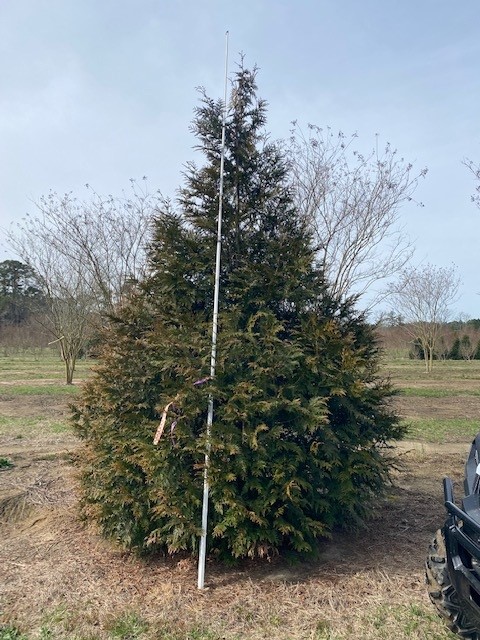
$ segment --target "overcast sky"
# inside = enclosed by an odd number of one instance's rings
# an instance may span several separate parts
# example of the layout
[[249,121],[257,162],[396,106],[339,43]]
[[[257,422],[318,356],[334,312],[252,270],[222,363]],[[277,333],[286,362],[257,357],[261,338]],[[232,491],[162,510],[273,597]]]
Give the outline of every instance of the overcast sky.
[[[85,196],[84,184],[89,182],[98,192],[117,194],[129,186],[129,179],[147,176],[150,187],[172,196],[182,180],[183,163],[195,157],[189,126],[198,97],[195,87],[204,86],[211,97],[223,97],[225,31],[229,29],[230,67],[233,71],[240,52],[245,54],[246,66],[259,65],[259,94],[269,102],[268,128],[274,138],[287,137],[291,121],[329,126],[348,135],[357,131],[363,149],[372,147],[377,133],[419,170],[428,166],[428,175],[415,194],[425,207],[410,204],[401,211],[405,226],[416,247],[415,261],[444,266],[457,265],[463,283],[456,311],[480,318],[480,251],[480,211],[469,201],[476,184],[462,162],[467,157],[480,164],[480,2],[476,0],[329,0],[0,0],[0,225],[3,230],[35,208],[33,202],[51,189]],[[1,241],[0,260],[14,257]]]

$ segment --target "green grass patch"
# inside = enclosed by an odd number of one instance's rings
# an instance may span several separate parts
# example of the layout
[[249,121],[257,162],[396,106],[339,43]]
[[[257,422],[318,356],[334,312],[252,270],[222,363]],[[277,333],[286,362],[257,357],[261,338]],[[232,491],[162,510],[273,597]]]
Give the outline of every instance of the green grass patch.
[[[11,382],[51,380],[58,381],[59,386],[65,379],[65,366],[57,353],[47,352],[41,355],[33,356],[28,354],[13,356],[0,356],[0,382]],[[92,366],[95,366],[95,361],[90,359],[84,360],[77,360],[74,376],[74,381],[80,381],[90,376]]]
[[36,631],[24,634],[15,626],[0,626],[0,640],[94,640],[98,639],[107,640],[221,640],[224,636],[205,628],[196,626],[186,627],[182,624],[156,623],[151,623],[135,612],[127,611],[119,615],[112,617],[100,626],[96,622],[94,630],[91,625],[94,620],[82,619],[79,612],[60,606],[44,615],[41,627]]
[[28,369],[0,370],[0,382],[9,382],[17,380],[21,381],[22,379],[35,380],[57,380],[60,382],[65,379],[65,373],[57,369],[55,370],[47,369],[49,370]]
[[[386,640],[390,638],[414,638],[418,640],[452,640],[458,637],[449,631],[446,625],[434,611],[415,604],[405,605],[397,605],[380,604],[372,615],[368,616],[365,621],[365,629],[371,630],[365,634],[365,638],[381,638]],[[338,637],[333,635],[324,637],[332,640]]]
[[466,419],[439,419],[411,418],[403,422],[408,426],[406,438],[411,439],[434,443],[463,441],[474,437],[480,429],[480,420]]
[[57,395],[64,396],[74,396],[79,394],[81,388],[80,385],[45,385],[41,386],[33,385],[24,385],[20,384],[16,385],[0,385],[0,398],[3,398],[11,396],[53,396]]
[[149,627],[148,623],[135,613],[128,613],[128,612],[113,620],[107,627],[107,629],[111,637],[122,640],[136,640],[142,637]]
[[0,457],[0,471],[3,470],[12,468],[14,466],[12,462],[8,458],[2,457]]
[[40,416],[36,417],[22,417],[0,416],[0,436],[5,435],[21,438],[32,437],[39,434],[55,434],[70,433],[72,429],[67,419],[54,419]]
[[0,640],[28,640],[27,636],[23,635],[17,628],[9,625],[5,626],[0,626]]

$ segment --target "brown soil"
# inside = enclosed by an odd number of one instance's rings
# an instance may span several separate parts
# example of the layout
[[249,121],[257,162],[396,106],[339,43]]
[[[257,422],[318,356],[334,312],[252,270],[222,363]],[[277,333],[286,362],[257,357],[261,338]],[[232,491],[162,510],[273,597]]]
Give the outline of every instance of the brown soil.
[[64,416],[68,411],[65,401],[60,400],[56,397],[44,396],[27,396],[9,395],[2,390],[2,395],[0,399],[0,415],[7,417],[35,417],[41,414],[54,418]]
[[[408,606],[413,602],[431,610],[424,585],[423,566],[428,542],[444,518],[441,479],[446,474],[460,482],[468,441],[441,446],[403,442],[397,451],[404,468],[395,474],[395,485],[385,499],[378,500],[375,517],[366,529],[358,533],[340,532],[323,544],[319,561],[292,565],[278,558],[268,563],[243,563],[231,569],[210,560],[207,567],[207,589],[201,593],[196,587],[196,565],[188,558],[142,560],[111,545],[78,519],[75,474],[70,459],[78,444],[73,436],[64,434],[20,441],[0,437],[0,457],[9,457],[16,466],[0,471],[0,621],[38,632],[47,612],[68,610],[70,618],[63,624],[99,638],[114,616],[132,609],[155,624],[174,625],[178,629],[201,625],[220,630],[223,638],[285,638],[285,629],[289,630],[288,638],[316,638],[314,631],[321,624],[344,630],[346,617],[352,630],[334,637],[371,637],[357,630],[365,627],[365,611],[385,605]],[[0,401],[2,415],[38,415],[39,410],[51,416],[65,412],[65,406],[39,397],[17,398],[13,401]],[[428,409],[445,416],[443,399],[431,399]],[[413,398],[404,407],[412,409],[412,401],[425,403],[425,399]],[[477,416],[480,399],[467,398],[477,403]]]
[[480,397],[476,396],[464,396],[439,398],[419,397],[403,397],[395,397],[395,407],[399,415],[405,418],[413,418],[411,417],[438,419],[453,419],[457,418],[479,420],[479,431],[480,429]]

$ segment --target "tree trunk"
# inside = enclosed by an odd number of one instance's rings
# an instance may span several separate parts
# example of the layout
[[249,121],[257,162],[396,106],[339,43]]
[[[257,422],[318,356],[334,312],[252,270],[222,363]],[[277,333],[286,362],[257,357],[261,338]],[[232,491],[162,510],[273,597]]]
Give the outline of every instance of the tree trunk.
[[73,354],[68,352],[65,348],[64,340],[62,339],[60,342],[61,355],[63,360],[65,364],[66,382],[67,386],[73,384],[73,376],[75,368],[76,360],[76,356]]
[[427,341],[423,342],[423,340],[421,343],[423,351],[423,355],[425,364],[425,372],[430,373],[433,368],[433,359],[434,349],[432,345]]
[[73,384],[73,376],[75,368],[75,364],[76,362],[75,357],[69,355],[65,361],[66,373],[66,384],[69,385]]

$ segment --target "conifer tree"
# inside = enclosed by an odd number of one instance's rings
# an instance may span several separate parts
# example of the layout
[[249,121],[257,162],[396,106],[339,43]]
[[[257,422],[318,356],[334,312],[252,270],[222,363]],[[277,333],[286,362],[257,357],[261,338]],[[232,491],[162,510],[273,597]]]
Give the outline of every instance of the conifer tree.
[[[263,556],[286,548],[300,553],[314,553],[318,538],[329,535],[334,525],[361,522],[388,479],[387,443],[401,436],[403,431],[388,406],[392,388],[378,377],[379,350],[373,332],[351,301],[341,303],[331,296],[322,274],[316,267],[311,239],[300,216],[293,206],[287,178],[287,165],[278,145],[270,142],[265,132],[266,103],[257,97],[256,73],[240,66],[233,79],[226,126],[220,314],[216,378],[208,380],[210,351],[223,105],[203,93],[191,127],[206,161],[202,167],[189,163],[176,204],[166,202],[157,217],[149,253],[150,275],[106,330],[104,359],[86,386],[73,416],[85,445],[82,460],[83,510],[97,520],[104,533],[128,547],[160,549],[170,553],[198,550],[208,394],[213,394],[215,411],[210,443],[210,550],[237,557]],[[163,415],[164,430],[156,446],[151,440]]]

